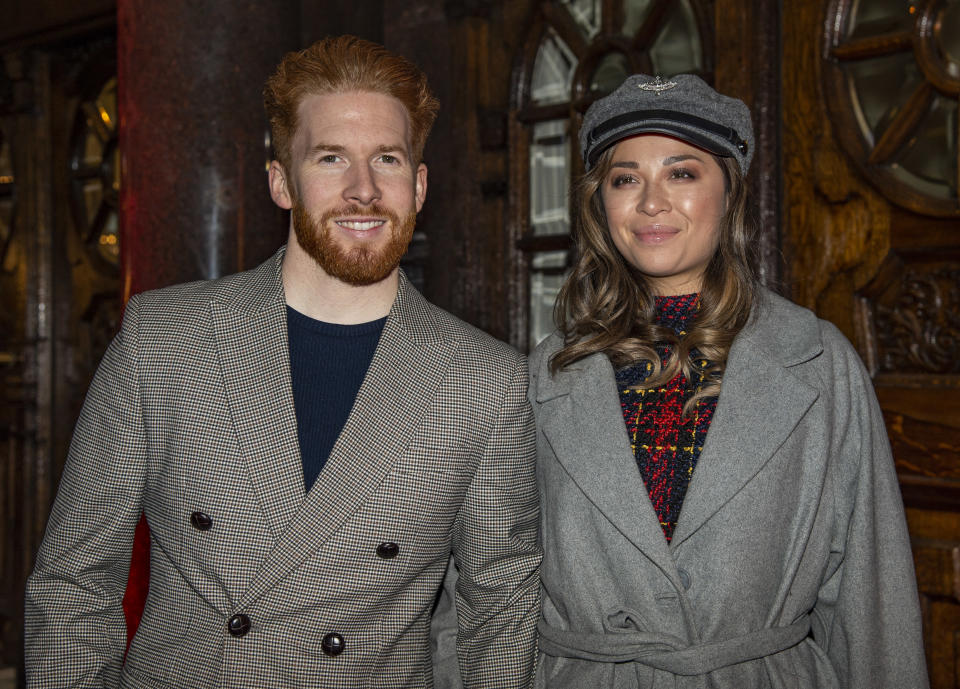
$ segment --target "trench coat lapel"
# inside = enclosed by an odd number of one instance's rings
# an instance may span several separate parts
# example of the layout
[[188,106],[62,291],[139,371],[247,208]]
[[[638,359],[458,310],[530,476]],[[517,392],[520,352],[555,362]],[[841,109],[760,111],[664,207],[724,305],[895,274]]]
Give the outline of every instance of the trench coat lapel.
[[[752,319],[736,339],[729,354],[720,395],[703,450],[691,479],[671,545],[674,549],[694,533],[763,468],[817,398],[817,390],[796,377],[790,367],[822,352],[815,317],[809,312],[766,296],[758,307],[759,317]],[[806,333],[806,339],[788,341],[781,339],[782,333]],[[807,320],[808,324],[801,328],[782,327],[790,319]]]
[[613,368],[605,354],[594,354],[551,376],[543,376],[537,391],[542,429],[557,458],[571,478],[604,516],[631,542],[668,576],[675,572],[675,566],[660,524],[635,461],[623,419]]
[[304,490],[290,375],[285,303],[280,275],[283,254],[283,250],[253,272],[253,285],[235,303],[211,302],[210,309],[226,395],[241,452],[255,493],[274,537],[279,538],[303,502]]
[[347,421],[321,473],[290,526],[242,598],[242,604],[249,604],[315,551],[366,502],[401,456],[432,401],[455,352],[456,341],[444,338],[434,320],[428,305],[401,273],[400,286],[372,360]]

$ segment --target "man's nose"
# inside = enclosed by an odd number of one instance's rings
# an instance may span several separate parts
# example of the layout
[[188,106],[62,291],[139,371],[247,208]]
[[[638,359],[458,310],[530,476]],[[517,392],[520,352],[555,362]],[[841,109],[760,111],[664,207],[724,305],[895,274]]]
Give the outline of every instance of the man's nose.
[[347,182],[343,194],[346,201],[366,206],[381,199],[381,194],[374,171],[366,164],[352,165],[347,173]]

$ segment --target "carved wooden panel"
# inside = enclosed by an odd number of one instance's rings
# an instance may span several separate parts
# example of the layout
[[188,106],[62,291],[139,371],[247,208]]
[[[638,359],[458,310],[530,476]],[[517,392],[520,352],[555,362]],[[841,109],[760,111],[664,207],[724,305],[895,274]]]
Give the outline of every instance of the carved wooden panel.
[[868,365],[874,375],[912,374],[946,376],[960,374],[960,299],[960,262],[939,262],[907,265],[896,254],[892,254],[881,268],[876,279],[861,294],[860,304],[867,329],[864,335]]
[[960,494],[960,367],[960,264],[948,254],[904,253],[891,252],[872,281],[857,293],[856,317],[864,359],[874,379],[884,413],[905,498],[908,504],[950,508]]

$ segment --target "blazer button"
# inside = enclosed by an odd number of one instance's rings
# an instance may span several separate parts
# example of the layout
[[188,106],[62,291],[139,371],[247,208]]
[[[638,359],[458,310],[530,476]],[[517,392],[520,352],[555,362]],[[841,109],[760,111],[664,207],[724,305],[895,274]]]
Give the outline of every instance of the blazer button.
[[251,629],[251,620],[246,614],[237,614],[228,619],[228,630],[231,635],[235,637],[241,637],[246,635]]
[[322,638],[321,648],[326,655],[333,657],[340,655],[345,650],[345,640],[339,633],[328,633]]
[[391,559],[395,557],[399,554],[399,545],[393,542],[383,542],[378,545],[376,549],[376,553],[380,558],[387,559]]
[[682,568],[678,568],[678,575],[681,583],[685,590],[689,589],[691,585],[691,578],[689,574],[686,570]]
[[199,511],[195,511],[191,515],[190,519],[192,524],[197,530],[204,531],[208,530],[212,527],[213,521],[211,517],[204,513]]

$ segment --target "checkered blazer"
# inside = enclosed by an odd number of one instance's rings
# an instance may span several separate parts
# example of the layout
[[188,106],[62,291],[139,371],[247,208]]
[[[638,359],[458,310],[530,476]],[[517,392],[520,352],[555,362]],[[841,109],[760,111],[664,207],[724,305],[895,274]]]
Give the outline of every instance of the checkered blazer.
[[[535,447],[524,357],[430,304],[403,278],[377,348],[346,425],[313,489],[305,496],[291,387],[284,297],[280,277],[283,249],[257,269],[215,281],[186,284],[135,296],[89,390],[26,596],[26,670],[30,687],[431,687],[430,631],[431,610],[452,549],[457,562],[458,657],[466,687],[525,687],[531,685],[539,602]],[[125,628],[122,607],[134,529],[142,510],[152,533],[150,590],[141,624],[124,661]],[[228,632],[229,619],[240,613],[250,619],[250,631],[239,637]],[[345,645],[339,656],[325,654],[323,639],[338,633]],[[193,518],[200,511],[212,524]]]

